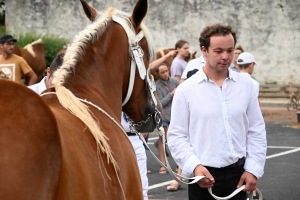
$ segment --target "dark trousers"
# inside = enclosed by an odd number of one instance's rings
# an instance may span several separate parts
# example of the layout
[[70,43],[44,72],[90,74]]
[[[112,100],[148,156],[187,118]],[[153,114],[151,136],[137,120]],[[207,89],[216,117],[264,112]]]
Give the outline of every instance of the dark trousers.
[[[244,171],[243,165],[242,165],[231,168],[218,168],[206,167],[213,177],[214,177],[215,181],[213,188],[212,186],[212,191],[214,195],[221,197],[225,197],[229,195],[235,190],[237,189],[237,185]],[[196,183],[194,184],[192,184],[188,185],[188,188],[189,200],[215,200],[209,193],[207,188],[202,188]],[[232,200],[242,200],[246,199],[246,192],[242,191],[230,199]]]

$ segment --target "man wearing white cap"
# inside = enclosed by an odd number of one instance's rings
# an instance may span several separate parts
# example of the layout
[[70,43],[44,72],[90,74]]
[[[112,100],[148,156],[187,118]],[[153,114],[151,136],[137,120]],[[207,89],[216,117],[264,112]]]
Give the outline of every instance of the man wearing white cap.
[[258,65],[254,58],[254,56],[250,53],[248,52],[244,52],[240,54],[237,59],[237,63],[241,74],[247,77],[251,78],[252,81],[257,94],[257,98],[259,95],[259,83],[254,79],[251,76],[254,70],[254,65]]

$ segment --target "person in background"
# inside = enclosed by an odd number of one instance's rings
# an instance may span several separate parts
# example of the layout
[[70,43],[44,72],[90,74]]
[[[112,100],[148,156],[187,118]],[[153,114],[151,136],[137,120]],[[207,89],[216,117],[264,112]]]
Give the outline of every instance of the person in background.
[[241,45],[236,45],[235,47],[233,61],[230,67],[233,71],[239,72],[238,64],[237,63],[237,59],[240,54],[244,52],[244,50]]
[[254,70],[254,66],[257,65],[258,65],[254,57],[251,53],[247,52],[243,52],[238,56],[237,61],[238,67],[240,71],[240,74],[246,77],[252,78],[251,79],[251,80],[254,86],[257,97],[259,96],[259,86],[260,88],[258,81],[257,81],[251,77],[252,74]]
[[14,36],[8,35],[3,35],[0,39],[0,71],[1,75],[0,78],[12,80],[16,82],[21,83],[21,77],[24,75],[28,77],[29,81],[28,85],[31,85],[36,83],[37,79],[37,77],[35,73],[23,58],[14,54],[13,53],[15,45],[15,41],[16,43],[18,41],[12,37]]
[[50,65],[51,66],[47,68],[46,73],[47,73],[46,75],[40,82],[30,86],[28,86],[28,88],[34,91],[38,94],[40,94],[45,90],[48,88],[52,87],[53,74],[61,65],[62,67],[64,54],[65,53],[61,54],[60,54],[54,58],[54,59]]
[[148,200],[148,186],[147,167],[147,159],[145,149],[143,145],[143,143],[139,138],[139,136],[134,133],[133,134],[130,130],[128,116],[124,113],[122,111],[121,118],[121,123],[125,131],[126,132],[136,154],[137,160],[138,165],[141,178],[143,191],[144,200]]
[[180,40],[176,42],[175,47],[175,48],[178,52],[172,63],[171,68],[171,77],[174,77],[178,79],[178,81],[180,81],[182,74],[185,69],[187,65],[187,63],[184,59],[190,56],[189,49],[189,44],[187,41],[183,40]]
[[[251,53],[245,52],[244,52],[240,54],[239,55],[237,59],[238,68],[239,68],[241,75],[245,76],[245,78],[250,78],[253,84],[257,98],[259,97],[259,89],[260,87],[258,82],[254,79],[251,76],[254,70],[254,66],[257,65],[258,65],[254,57]],[[259,199],[258,195],[256,194],[256,190],[254,190],[253,193],[253,199]]]
[[[176,90],[176,88],[179,84],[179,81],[175,78],[169,76],[169,72],[168,68],[166,64],[163,63],[157,68],[158,72],[159,78],[156,82],[156,86],[157,94],[161,103],[163,108],[162,115],[162,124],[164,129],[165,135],[166,137],[168,129],[168,128],[170,121],[172,102],[172,100]],[[158,145],[159,157],[162,163],[166,165],[165,156],[165,152],[163,146],[162,139],[160,136],[158,140]],[[167,171],[162,165],[159,171],[160,174],[165,174],[168,172]]]
[[198,58],[194,59],[188,62],[186,67],[182,74],[180,82],[182,82],[187,79],[187,73],[192,70],[197,69],[199,70],[200,69],[205,66],[205,61],[203,55],[203,54]]
[[215,199],[209,193],[207,188],[213,187],[213,193],[217,196],[223,197],[229,195],[238,188],[245,184],[244,192],[240,192],[231,199],[236,200],[246,199],[246,191],[253,191],[256,187],[258,179],[263,176],[266,157],[266,152],[267,146],[265,124],[259,105],[252,81],[246,78],[229,68],[233,58],[236,41],[236,35],[231,26],[217,24],[206,27],[201,33],[199,40],[200,46],[206,61],[205,66],[187,80],[180,84],[173,99],[173,103],[171,115],[171,121],[168,132],[168,145],[171,153],[175,161],[183,170],[183,175],[187,177],[198,176],[206,176],[197,183],[188,185],[188,190],[189,200],[198,200],[200,199],[211,200]]
[[170,51],[165,55],[161,57],[160,58],[155,60],[149,64],[150,69],[154,69],[161,65],[166,59],[170,57],[174,57],[178,52],[178,50],[172,50]]

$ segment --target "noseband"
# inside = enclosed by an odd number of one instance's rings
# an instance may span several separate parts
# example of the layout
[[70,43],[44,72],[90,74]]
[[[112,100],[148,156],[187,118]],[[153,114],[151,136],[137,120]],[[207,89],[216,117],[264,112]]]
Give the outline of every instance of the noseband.
[[150,69],[146,70],[143,58],[144,53],[142,49],[139,45],[140,40],[145,36],[142,30],[137,34],[127,26],[126,27],[127,21],[120,17],[113,15],[112,20],[121,25],[124,29],[128,37],[129,47],[131,57],[130,76],[129,80],[129,84],[126,96],[122,104],[123,107],[129,100],[133,91],[135,75],[136,67],[138,68],[139,74],[141,79],[145,81],[148,94],[151,97],[150,100],[153,112],[148,115],[146,119],[139,122],[135,123],[131,120],[129,120],[131,127],[141,126],[149,122],[153,118],[157,128],[159,128],[162,117],[160,112],[157,108],[157,101],[154,95],[155,90],[156,92],[156,87],[154,79],[152,75],[150,75]]

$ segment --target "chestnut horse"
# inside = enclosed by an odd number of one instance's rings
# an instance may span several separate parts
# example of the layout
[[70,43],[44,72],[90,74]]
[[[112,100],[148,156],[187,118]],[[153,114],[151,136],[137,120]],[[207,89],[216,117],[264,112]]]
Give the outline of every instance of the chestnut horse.
[[[169,53],[171,51],[176,49],[174,48],[167,48],[165,49],[159,49],[156,53],[156,59],[158,59]],[[168,68],[170,73],[170,71],[171,65],[175,57],[169,57],[163,62],[166,63],[166,64]],[[192,53],[190,52],[188,57],[184,60],[187,62],[188,62],[192,59],[193,59],[197,58],[195,56],[197,52],[196,50],[194,53]],[[152,68],[151,73],[154,77],[155,80],[159,79],[158,78],[157,69],[153,69]]]
[[[45,75],[46,64],[45,55],[44,42],[40,39],[37,40],[27,45],[23,48],[20,48],[16,46],[14,47],[14,51],[13,53],[19,56],[23,57],[28,64],[36,74],[37,76],[37,82],[39,82]],[[25,84],[28,85],[29,79],[25,77]]]
[[138,0],[130,16],[110,7],[105,14],[101,15],[83,0],[81,0],[85,12],[92,23],[77,35],[65,53],[62,66],[55,72],[53,81],[55,88],[49,89],[40,97],[24,86],[10,81],[0,80],[0,112],[2,117],[0,121],[0,150],[1,154],[0,165],[0,199],[70,199],[74,200],[91,199],[118,199],[139,200],[143,199],[142,189],[138,166],[133,148],[120,124],[122,110],[134,121],[133,126],[140,132],[151,132],[157,126],[161,117],[155,105],[162,109],[154,91],[155,85],[154,80],[149,78],[149,71],[145,68],[153,60],[154,54],[153,45],[150,33],[142,22],[147,12],[148,0]]

